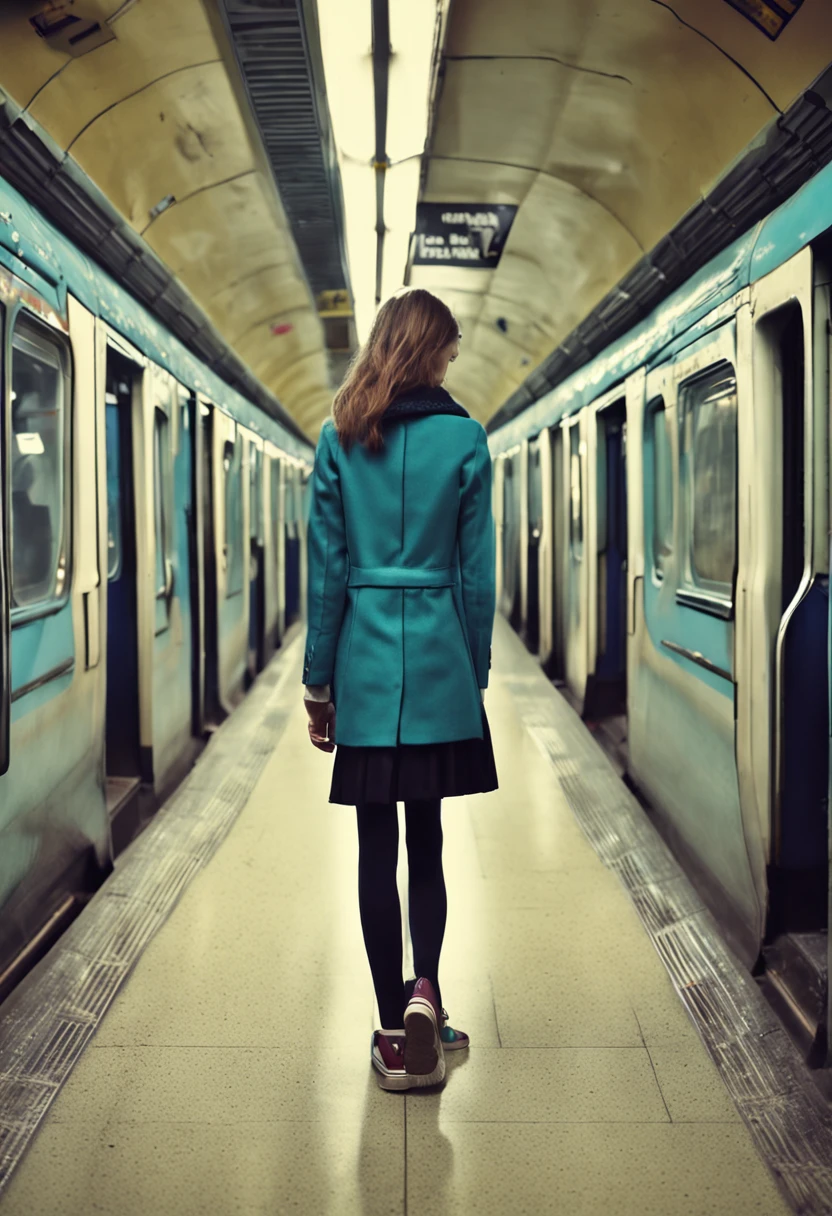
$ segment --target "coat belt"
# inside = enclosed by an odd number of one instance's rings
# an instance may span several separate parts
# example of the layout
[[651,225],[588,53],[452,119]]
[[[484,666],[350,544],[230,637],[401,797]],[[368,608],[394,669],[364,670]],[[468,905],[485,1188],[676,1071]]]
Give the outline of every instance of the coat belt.
[[392,588],[428,588],[452,586],[457,583],[457,572],[455,567],[436,568],[421,568],[388,566],[372,568],[351,566],[348,578],[348,587],[359,587],[366,586]]

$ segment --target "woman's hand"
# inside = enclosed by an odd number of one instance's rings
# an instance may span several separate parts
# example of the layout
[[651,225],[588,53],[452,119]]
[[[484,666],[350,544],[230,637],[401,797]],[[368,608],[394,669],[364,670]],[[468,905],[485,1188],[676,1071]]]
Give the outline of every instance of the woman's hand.
[[332,701],[325,702],[310,700],[304,697],[304,703],[309,718],[308,727],[310,739],[314,746],[327,752],[332,752],[335,748],[335,707]]

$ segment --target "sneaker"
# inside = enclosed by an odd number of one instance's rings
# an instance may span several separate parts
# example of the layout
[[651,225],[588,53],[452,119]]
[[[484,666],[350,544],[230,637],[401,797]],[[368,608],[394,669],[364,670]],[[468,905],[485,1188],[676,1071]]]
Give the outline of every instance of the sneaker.
[[470,1038],[466,1033],[460,1030],[452,1028],[448,1023],[448,1015],[446,1010],[442,1009],[441,1014],[440,1036],[444,1051],[452,1051],[466,1049],[470,1044]]
[[378,1082],[381,1088],[393,1091],[409,1089],[411,1084],[404,1065],[405,1030],[375,1030],[371,1040],[371,1063],[378,1073]]
[[405,1032],[404,1065],[411,1087],[427,1087],[441,1083],[445,1076],[445,1063],[440,1030],[441,1011],[432,984],[425,978],[418,978],[405,1011]]
[[[470,1046],[470,1038],[465,1032],[448,1026],[448,1014],[444,1007],[441,1011],[440,1034],[444,1050],[461,1050]],[[414,979],[405,981],[405,1001],[409,1001],[412,996],[417,981]]]

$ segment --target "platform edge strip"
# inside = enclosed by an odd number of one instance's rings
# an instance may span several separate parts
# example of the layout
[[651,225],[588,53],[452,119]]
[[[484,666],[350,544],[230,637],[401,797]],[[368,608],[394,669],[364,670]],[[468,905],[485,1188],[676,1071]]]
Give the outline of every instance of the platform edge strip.
[[164,924],[188,886],[216,852],[246,804],[298,701],[294,676],[298,673],[302,632],[293,630],[294,635],[272,660],[233,715],[218,730],[190,774],[119,860],[119,865],[48,954],[0,1009],[0,1199],[46,1113],[83,1053],[106,1012],[155,934]]
[[515,700],[523,725],[553,770],[578,825],[603,864],[617,874],[670,977],[676,991],[748,1129],[757,1150],[789,1205],[803,1216],[827,1216],[832,1209],[832,1112],[806,1075],[802,1059],[750,975],[744,971],[723,942],[717,926],[667,845],[577,714],[548,680],[518,638],[498,621],[502,644],[511,647],[510,674],[502,679]]

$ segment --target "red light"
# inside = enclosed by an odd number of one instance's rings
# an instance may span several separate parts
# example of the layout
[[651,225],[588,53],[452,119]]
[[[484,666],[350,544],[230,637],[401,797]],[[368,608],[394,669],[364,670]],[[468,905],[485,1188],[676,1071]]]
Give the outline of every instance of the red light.
[[273,325],[271,329],[272,334],[276,336],[281,336],[291,332],[294,328],[292,324],[287,322],[288,323],[281,323]]

